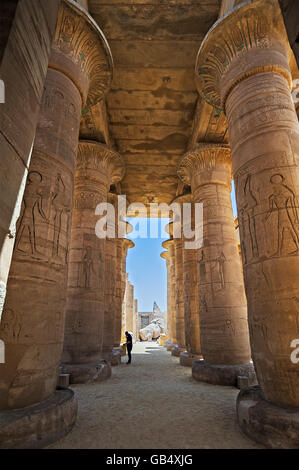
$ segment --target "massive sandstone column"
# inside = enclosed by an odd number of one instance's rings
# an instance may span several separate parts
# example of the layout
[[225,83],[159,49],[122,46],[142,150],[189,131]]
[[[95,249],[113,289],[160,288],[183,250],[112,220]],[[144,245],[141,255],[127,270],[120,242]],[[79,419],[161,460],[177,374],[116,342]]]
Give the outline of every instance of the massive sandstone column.
[[169,283],[170,283],[168,299],[168,304],[169,306],[167,315],[168,315],[167,321],[169,336],[169,344],[167,345],[167,349],[170,350],[177,344],[176,331],[176,286],[175,263],[175,258],[174,241],[172,237],[161,244],[168,251],[169,257]]
[[129,280],[127,282],[126,290],[127,288],[126,301],[126,331],[131,332],[129,333],[133,334],[133,313],[134,293],[134,284],[133,286]]
[[5,93],[5,102],[2,104],[2,93],[0,99],[0,145],[1,149],[0,168],[0,192],[2,197],[0,209],[0,319],[5,298],[7,282],[15,238],[15,225],[20,211],[30,160],[45,81],[52,41],[55,33],[59,7],[59,0],[36,2],[29,0],[16,1],[2,0],[1,5],[0,73],[0,90],[2,91],[2,80]]
[[52,50],[29,172],[23,200],[23,206],[18,223],[15,247],[8,285],[7,295],[1,325],[1,335],[6,345],[6,364],[1,365],[1,388],[0,408],[17,408],[36,403],[48,397],[55,390],[63,343],[64,315],[66,295],[67,260],[70,229],[75,166],[77,151],[81,109],[84,102],[98,102],[111,79],[111,66],[110,52],[101,32],[86,14],[68,1],[63,1],[60,9],[55,38]]
[[80,382],[92,379],[103,379],[104,368],[97,365],[105,356],[107,343],[111,334],[113,344],[113,326],[105,325],[105,317],[108,310],[113,313],[113,309],[108,300],[114,300],[115,296],[109,297],[111,289],[114,293],[115,279],[114,274],[116,239],[100,238],[96,235],[96,227],[99,217],[96,213],[96,207],[100,204],[106,203],[110,185],[119,182],[124,174],[124,163],[119,154],[102,144],[92,141],[79,141],[79,147],[75,180],[74,203],[71,234],[65,335],[63,361],[65,370],[70,374],[71,382]]
[[195,243],[197,237],[188,238],[190,230],[194,231],[195,227],[193,198],[191,194],[185,194],[174,199],[173,202],[177,202],[190,204],[191,208],[191,218],[186,211],[182,212],[182,222],[183,260],[183,298],[184,318],[185,344],[187,351],[180,352],[180,364],[186,366],[192,366],[194,360],[201,359],[200,330],[199,313],[197,271],[197,250],[189,248],[186,244],[191,242]]
[[299,173],[299,125],[291,95],[291,77],[289,65],[291,54],[278,2],[274,0],[259,0],[237,7],[208,33],[199,52],[196,68],[199,75],[198,84],[200,93],[206,100],[225,112],[228,122],[239,217],[240,237],[243,261],[252,353],[260,387],[245,389],[239,395],[237,408],[242,429],[255,439],[275,447],[299,447],[299,377],[293,340],[299,338],[299,225],[298,221]]
[[[114,206],[115,214],[115,238],[107,238],[106,243],[106,256],[105,279],[105,312],[103,349],[104,357],[110,361],[114,365],[120,364],[120,354],[121,326],[122,303],[121,296],[122,264],[122,251],[123,239],[118,237],[118,224],[124,224],[124,232],[127,232],[129,224],[123,221],[118,221],[118,196],[110,192],[108,200]],[[113,346],[116,345],[116,350]]]
[[231,170],[230,151],[228,146],[219,144],[201,144],[195,150],[188,153],[181,161],[178,172],[181,179],[187,184],[191,185],[194,202],[203,204],[203,246],[197,250],[200,328],[201,346],[204,361],[196,361],[193,366],[193,374],[196,379],[222,384],[236,384],[237,376],[250,373],[250,351],[247,318],[247,308],[235,229],[230,196],[231,182]]

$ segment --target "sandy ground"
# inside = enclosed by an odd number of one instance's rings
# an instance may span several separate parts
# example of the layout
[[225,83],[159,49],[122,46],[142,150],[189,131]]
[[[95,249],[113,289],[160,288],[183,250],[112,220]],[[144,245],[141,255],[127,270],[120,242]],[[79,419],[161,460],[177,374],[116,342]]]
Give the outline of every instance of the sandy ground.
[[191,376],[191,369],[181,366],[178,358],[174,357],[164,348],[158,346],[154,341],[134,344],[131,366],[126,364],[127,357],[123,357],[121,365],[112,369],[113,377],[104,383],[72,386],[79,400],[79,409],[77,422],[71,433],[57,443],[48,447],[52,449],[198,449],[237,449],[244,448],[248,449],[261,448],[241,433],[236,421],[235,403],[238,392],[236,388],[211,385],[195,381]]

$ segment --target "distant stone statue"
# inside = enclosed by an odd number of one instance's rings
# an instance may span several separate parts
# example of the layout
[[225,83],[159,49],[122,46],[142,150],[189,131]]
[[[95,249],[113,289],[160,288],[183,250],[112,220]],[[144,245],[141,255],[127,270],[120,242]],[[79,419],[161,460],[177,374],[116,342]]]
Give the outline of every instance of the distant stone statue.
[[155,319],[153,319],[151,323],[147,326],[144,328],[140,330],[139,334],[141,341],[150,341],[153,339],[157,339],[165,330],[163,319],[159,318]]

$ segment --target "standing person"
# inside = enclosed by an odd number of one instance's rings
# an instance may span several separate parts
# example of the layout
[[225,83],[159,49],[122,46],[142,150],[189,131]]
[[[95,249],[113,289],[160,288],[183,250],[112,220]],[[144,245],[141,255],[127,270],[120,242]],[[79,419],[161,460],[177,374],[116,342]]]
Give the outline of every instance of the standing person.
[[128,360],[127,364],[130,364],[131,362],[131,353],[133,345],[132,341],[132,337],[130,333],[127,330],[125,333],[127,340],[126,344],[127,348],[128,356]]

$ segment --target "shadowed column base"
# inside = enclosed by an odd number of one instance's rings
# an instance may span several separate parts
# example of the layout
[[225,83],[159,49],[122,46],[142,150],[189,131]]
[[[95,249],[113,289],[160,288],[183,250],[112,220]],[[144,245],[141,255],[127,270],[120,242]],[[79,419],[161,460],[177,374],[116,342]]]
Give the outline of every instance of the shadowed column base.
[[202,358],[202,356],[200,355],[191,353],[187,351],[180,353],[180,364],[183,366],[192,367],[194,361],[197,360],[201,360]]
[[70,432],[76,422],[78,405],[76,396],[72,390],[65,388],[59,387],[49,398],[37,404],[20,409],[4,411],[0,412],[0,449],[38,449],[49,445],[57,441]]
[[111,365],[105,360],[101,360],[96,363],[90,364],[62,364],[61,369],[61,374],[69,374],[70,384],[87,383],[94,382],[100,382],[109,379],[111,376]]
[[172,356],[179,357],[182,352],[186,352],[186,349],[176,345],[172,347],[171,352]]
[[260,386],[251,386],[240,391],[236,403],[238,422],[243,432],[249,437],[255,441],[264,445],[269,448],[292,449],[299,449],[299,409],[289,408],[283,408],[268,402],[263,398]]
[[235,365],[218,365],[210,364],[202,360],[196,361],[193,362],[192,370],[192,374],[193,378],[199,381],[205,382],[216,385],[237,386],[237,380],[238,376],[243,376],[248,377],[250,385],[255,385],[257,381],[253,364],[251,363],[247,364]]
[[164,343],[164,347],[166,347],[167,351],[171,351],[172,349],[175,345],[170,341],[165,341]]

